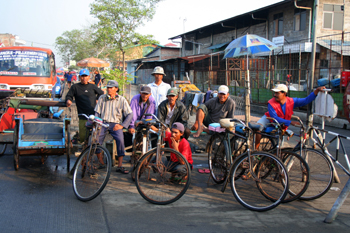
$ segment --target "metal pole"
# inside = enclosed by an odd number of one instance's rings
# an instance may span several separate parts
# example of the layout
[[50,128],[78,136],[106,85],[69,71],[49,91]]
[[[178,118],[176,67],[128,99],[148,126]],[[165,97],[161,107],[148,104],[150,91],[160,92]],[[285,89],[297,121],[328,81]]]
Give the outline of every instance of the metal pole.
[[349,179],[338,197],[334,204],[329,213],[325,219],[324,222],[327,223],[332,223],[335,219],[339,210],[343,204],[350,192],[350,177]]
[[245,110],[245,119],[246,125],[249,121],[250,123],[250,85],[249,68],[249,58],[247,53],[247,70],[246,87],[246,91],[245,102],[246,106]]
[[[308,81],[309,85],[308,91],[308,95],[313,91],[314,75],[315,69],[316,49],[316,42],[317,36],[316,38],[317,30],[317,10],[319,1],[317,0],[314,1],[313,18],[313,23],[314,23],[312,39],[312,49],[311,64],[311,68],[310,77]],[[311,126],[313,123],[313,117],[312,110],[312,106],[308,105],[307,106],[307,122],[308,126]]]

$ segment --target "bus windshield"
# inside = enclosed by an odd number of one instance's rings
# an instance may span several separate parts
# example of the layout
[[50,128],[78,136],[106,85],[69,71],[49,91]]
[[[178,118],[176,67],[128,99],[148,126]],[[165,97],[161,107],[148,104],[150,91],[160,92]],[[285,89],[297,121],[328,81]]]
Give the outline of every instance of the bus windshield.
[[7,50],[2,50],[0,53],[0,76],[23,76],[50,77],[50,70],[49,57],[46,52],[39,51],[35,51]]

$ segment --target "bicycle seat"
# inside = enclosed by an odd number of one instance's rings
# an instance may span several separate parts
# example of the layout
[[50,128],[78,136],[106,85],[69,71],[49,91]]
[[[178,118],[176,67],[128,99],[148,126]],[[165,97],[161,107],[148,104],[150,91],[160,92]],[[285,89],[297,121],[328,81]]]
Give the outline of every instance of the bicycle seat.
[[229,118],[223,118],[225,119],[220,119],[219,122],[221,127],[226,129],[230,131],[234,129],[234,122],[230,122],[231,119]]
[[264,127],[262,124],[255,122],[249,122],[248,124],[249,128],[250,128],[254,131],[261,131],[265,128]]

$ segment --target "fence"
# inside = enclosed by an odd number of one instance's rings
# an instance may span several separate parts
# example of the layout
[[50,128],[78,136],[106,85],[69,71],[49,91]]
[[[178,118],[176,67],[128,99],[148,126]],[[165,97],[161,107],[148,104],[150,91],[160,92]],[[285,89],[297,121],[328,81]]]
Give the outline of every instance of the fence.
[[[305,40],[290,42],[285,42],[285,45],[269,53],[265,53],[249,58],[249,69],[251,84],[251,102],[258,104],[266,104],[268,100],[272,98],[271,88],[278,83],[284,83],[290,86],[290,97],[297,97],[301,98],[306,97],[307,93],[308,85],[307,81],[311,73],[311,62],[312,42]],[[328,87],[333,89],[334,93],[331,94],[335,102],[338,106],[338,117],[345,117],[343,109],[343,90],[338,86],[332,84],[332,81],[341,76],[341,72],[345,70],[350,70],[350,32],[324,36],[317,38],[315,69],[314,72],[314,87],[318,86],[318,82],[322,81]],[[217,85],[225,84],[229,86],[231,95],[240,96],[244,96],[245,90],[244,86],[247,73],[247,62],[246,58],[237,58],[223,59],[224,54],[217,53],[217,54],[197,62],[193,62],[191,66],[194,75],[193,79],[195,84],[203,91],[209,89],[215,89]]]

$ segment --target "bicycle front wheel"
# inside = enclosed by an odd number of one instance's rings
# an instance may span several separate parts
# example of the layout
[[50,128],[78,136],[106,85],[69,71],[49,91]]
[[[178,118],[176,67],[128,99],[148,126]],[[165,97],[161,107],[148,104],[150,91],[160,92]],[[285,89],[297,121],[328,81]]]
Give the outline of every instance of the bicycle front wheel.
[[[254,211],[266,211],[277,207],[284,199],[288,192],[288,174],[282,162],[272,154],[265,152],[253,152],[250,156],[252,170],[249,167],[248,153],[243,154],[235,160],[230,173],[231,189],[237,201],[245,207]],[[281,183],[282,178],[284,181],[285,186]]]
[[110,175],[112,162],[111,161],[111,157],[107,149],[99,145],[94,145],[86,148],[79,157],[74,170],[73,177],[73,190],[77,198],[82,201],[89,201],[95,198],[102,192],[106,185],[109,179]]
[[[173,203],[184,195],[190,185],[191,173],[191,167],[181,153],[170,148],[160,148],[158,162],[157,161],[157,150],[155,149],[148,152],[139,160],[135,173],[135,183],[138,191],[143,198],[151,203],[162,205]],[[184,161],[183,165],[174,161]]]
[[229,150],[227,142],[221,139],[223,138],[218,134],[214,134],[216,135],[213,135],[210,141],[211,142],[208,154],[208,160],[210,172],[210,174],[215,183],[220,184],[224,182],[227,176],[228,170],[230,166],[230,162],[228,158],[229,154]]

